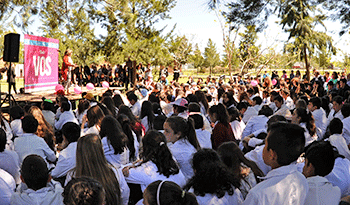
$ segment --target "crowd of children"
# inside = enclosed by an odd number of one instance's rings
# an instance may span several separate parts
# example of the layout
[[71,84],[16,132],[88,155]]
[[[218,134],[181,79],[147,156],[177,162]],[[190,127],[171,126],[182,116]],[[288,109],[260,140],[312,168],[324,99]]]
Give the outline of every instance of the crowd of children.
[[169,82],[165,79],[155,82],[141,81],[124,95],[117,91],[108,90],[98,98],[89,93],[83,93],[76,110],[74,105],[63,95],[58,95],[55,102],[44,98],[41,104],[28,104],[22,107],[16,106],[10,109],[10,122],[1,113],[0,144],[0,204],[111,204],[175,205],[180,204],[221,205],[318,204],[337,205],[350,203],[350,76],[335,73],[330,77],[315,70],[311,81],[302,78],[300,74],[287,76],[285,71],[280,79],[276,72],[271,78],[267,72],[261,77],[243,79],[239,76],[226,82],[221,77],[218,81],[209,77],[205,82],[201,80],[196,83],[191,77],[188,83]]

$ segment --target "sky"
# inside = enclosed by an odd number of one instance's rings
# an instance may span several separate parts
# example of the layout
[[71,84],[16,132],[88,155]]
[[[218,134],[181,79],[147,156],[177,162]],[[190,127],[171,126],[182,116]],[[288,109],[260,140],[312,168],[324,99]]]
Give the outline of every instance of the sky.
[[[176,6],[171,10],[169,14],[172,18],[160,22],[156,25],[159,29],[167,25],[166,31],[170,31],[176,23],[175,35],[176,34],[181,36],[184,35],[191,41],[194,46],[197,42],[200,49],[203,53],[209,38],[211,38],[216,45],[217,50],[223,55],[223,35],[219,20],[214,11],[208,9],[207,0],[178,0]],[[274,47],[276,51],[282,51],[284,42],[288,39],[288,34],[284,33],[279,25],[276,24],[277,18],[270,18],[268,21],[268,28],[263,32],[259,34],[257,44],[261,45],[261,49]],[[338,34],[341,28],[340,24],[336,22],[332,22],[325,22],[327,29],[327,34],[333,37],[334,44],[338,49],[337,56],[333,56],[331,60],[343,60],[343,53],[350,53],[350,49],[349,45],[350,35],[346,34],[341,37]],[[231,0],[222,0],[222,2],[228,2]],[[225,10],[225,7],[220,8]],[[236,41],[238,45],[239,40]]]

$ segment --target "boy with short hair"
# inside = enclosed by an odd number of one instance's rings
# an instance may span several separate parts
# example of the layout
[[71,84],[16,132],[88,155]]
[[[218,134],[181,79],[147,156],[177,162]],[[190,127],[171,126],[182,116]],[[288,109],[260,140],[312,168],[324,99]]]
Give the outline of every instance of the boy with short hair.
[[308,190],[308,184],[306,178],[297,170],[297,166],[294,162],[296,161],[303,151],[305,143],[304,129],[298,125],[287,123],[278,122],[271,125],[268,131],[268,135],[265,141],[265,146],[263,152],[263,159],[266,165],[268,165],[273,169],[262,179],[265,179],[250,190],[244,202],[245,205],[250,204],[258,205],[279,204],[304,204]]
[[305,164],[303,170],[303,174],[307,179],[309,187],[309,191],[306,199],[305,204],[312,205],[319,205],[338,204],[340,200],[341,194],[340,188],[331,184],[324,176],[328,175],[333,169],[335,160],[333,148],[329,141],[316,141],[309,145],[305,153]]
[[41,204],[39,205],[53,204],[58,205],[63,204],[63,196],[62,198],[63,189],[59,183],[51,180],[51,176],[47,167],[46,163],[44,159],[38,155],[28,155],[23,161],[21,169],[21,177],[22,183],[18,186],[16,192],[12,195],[11,200],[11,204],[21,205],[28,204]]

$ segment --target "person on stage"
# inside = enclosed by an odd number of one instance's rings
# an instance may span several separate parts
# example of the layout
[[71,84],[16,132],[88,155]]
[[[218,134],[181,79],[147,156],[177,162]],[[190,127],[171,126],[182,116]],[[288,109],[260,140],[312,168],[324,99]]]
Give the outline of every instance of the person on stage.
[[68,94],[70,94],[69,89],[69,88],[71,85],[71,74],[72,70],[75,66],[75,65],[72,60],[71,55],[72,57],[72,51],[71,49],[67,49],[65,52],[63,59],[62,70],[61,69],[63,80],[64,78],[64,86],[67,93]]

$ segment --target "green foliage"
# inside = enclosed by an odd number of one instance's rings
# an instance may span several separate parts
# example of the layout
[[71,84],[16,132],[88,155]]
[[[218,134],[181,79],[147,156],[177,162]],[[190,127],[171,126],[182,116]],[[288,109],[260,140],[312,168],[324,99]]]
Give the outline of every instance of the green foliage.
[[191,62],[193,62],[194,66],[194,68],[202,68],[202,67],[204,63],[204,57],[203,57],[198,45],[197,43],[195,46],[194,54],[191,57]]
[[181,36],[183,37],[177,36],[175,37],[171,37],[169,44],[169,51],[173,57],[176,64],[179,65],[180,68],[189,61],[190,55],[192,51],[192,45],[186,37],[187,36]]
[[218,53],[217,52],[216,47],[214,42],[209,38],[207,45],[206,49],[205,47],[204,58],[204,66],[211,68],[215,67],[216,66],[220,65],[220,57]]

